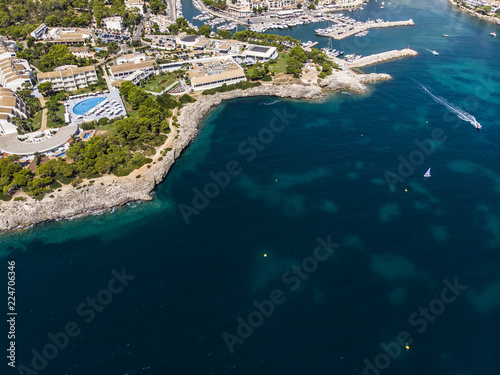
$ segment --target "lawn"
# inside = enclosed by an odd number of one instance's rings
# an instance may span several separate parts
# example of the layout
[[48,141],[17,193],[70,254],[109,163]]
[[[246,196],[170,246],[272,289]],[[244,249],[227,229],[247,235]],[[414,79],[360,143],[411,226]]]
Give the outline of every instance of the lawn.
[[281,52],[280,54],[279,52],[279,57],[277,62],[276,64],[271,66],[273,70],[277,73],[284,73],[286,70],[286,62],[289,55],[283,52]]
[[[64,121],[65,107],[63,103],[59,103],[58,105],[58,109],[56,112],[57,116],[62,119],[62,127],[65,123]],[[51,121],[49,116],[47,116],[47,127],[50,128],[54,128],[59,127]]]
[[109,124],[101,126],[97,126],[96,130],[102,131],[106,131],[109,134],[113,133],[115,129],[115,122],[111,123],[107,123]]
[[163,90],[175,82],[176,78],[174,74],[166,74],[168,75],[163,75],[155,76],[146,83],[143,87],[146,91],[150,91],[152,92],[159,93],[163,91]]
[[123,96],[122,99],[122,100],[125,106],[125,108],[129,117],[131,118],[135,118],[138,117],[137,111],[133,110],[129,102],[124,100],[123,101]]
[[42,110],[39,110],[35,116],[34,116],[33,120],[33,124],[34,130],[37,130],[41,128],[42,114]]

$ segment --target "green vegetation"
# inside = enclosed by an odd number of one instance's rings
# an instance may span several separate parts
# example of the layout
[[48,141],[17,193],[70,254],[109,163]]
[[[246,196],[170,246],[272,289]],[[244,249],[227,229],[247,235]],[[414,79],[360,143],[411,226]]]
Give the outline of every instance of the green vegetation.
[[210,26],[205,24],[206,25],[203,25],[199,28],[198,33],[199,35],[203,35],[208,38],[211,32],[211,30]]
[[187,94],[185,94],[179,97],[179,102],[183,104],[190,103],[192,103],[196,101],[196,99]]
[[42,115],[42,111],[38,111],[34,117],[33,118],[33,129],[36,130],[40,129],[41,125]]
[[52,97],[46,104],[47,112],[47,127],[50,128],[60,127],[65,125],[64,118],[65,108],[63,103],[59,103],[56,97]]
[[[98,125],[112,130],[107,137],[99,136],[94,136],[86,142],[78,142],[74,144],[65,153],[72,163],[59,159],[53,159],[41,164],[41,155],[36,155],[37,169],[34,173],[29,169],[23,169],[19,161],[19,156],[9,156],[0,160],[0,199],[5,200],[11,199],[13,194],[21,189],[27,194],[40,199],[47,193],[59,188],[63,184],[71,183],[75,186],[79,185],[83,178],[94,178],[103,174],[112,173],[118,176],[125,176],[135,169],[152,162],[148,156],[154,154],[156,148],[164,143],[170,130],[166,118],[173,116],[171,110],[181,105],[195,100],[188,95],[182,95],[177,102],[171,95],[165,94],[153,98],[139,87],[122,84],[120,90],[130,106],[135,108],[139,117],[122,119],[110,124],[105,120],[99,121]],[[54,112],[58,110],[59,104],[54,96],[47,104],[48,111]]]
[[231,37],[231,31],[227,30],[219,30],[218,28],[217,33],[217,35],[223,39],[230,39]]
[[286,61],[286,74],[293,74],[296,78],[300,77],[302,70],[303,65],[307,60],[311,60],[322,67],[322,72],[317,76],[320,78],[324,78],[332,73],[332,68],[338,68],[338,65],[329,60],[326,54],[314,48],[309,52],[304,51],[300,46],[296,46],[291,50],[289,55]]
[[268,74],[270,71],[270,67],[271,63],[270,62],[266,62],[263,64],[259,62],[258,62],[250,68],[248,69],[247,69],[245,73],[248,79],[253,81],[258,80],[260,80],[269,77],[269,80],[272,80],[270,76]]
[[222,10],[227,8],[226,0],[203,0],[204,3],[208,6],[213,7],[211,8]]
[[152,76],[141,86],[147,91],[159,93],[174,83],[178,75],[172,73],[164,75]]
[[164,1],[160,0],[150,0],[149,3],[149,5],[151,13],[156,14],[158,14],[163,13],[163,12],[167,7],[166,3]]
[[23,169],[19,162],[19,156],[12,155],[0,160],[0,190],[3,196],[11,196],[21,188],[27,194],[33,196],[43,196],[44,193],[51,191],[50,185],[55,182],[54,175],[59,174],[66,176],[71,176],[74,172],[72,166],[61,160],[51,160],[46,163],[39,166],[35,175],[30,169]]
[[228,85],[224,84],[221,86],[214,88],[205,90],[201,93],[204,95],[213,95],[218,92],[226,92],[231,91],[236,89],[240,89],[245,90],[249,88],[261,86],[261,82],[257,82],[253,83],[249,81],[241,81],[239,82],[234,84]]
[[86,66],[94,64],[96,60],[89,58],[88,59],[82,58],[77,58],[70,53],[67,45],[53,45],[49,43],[46,44],[42,43],[35,43],[31,48],[19,50],[16,54],[17,58],[27,59],[33,65],[43,72],[47,72],[51,71],[56,67],[64,65],[69,65]]
[[285,44],[296,45],[294,46],[300,45],[300,41],[289,36],[283,36],[272,34],[265,34],[247,30],[242,30],[244,31],[237,32],[233,34],[233,38],[240,41],[249,42],[256,44],[272,46],[278,47]]
[[282,52],[280,52],[277,60],[274,64],[271,62],[272,67],[275,72],[278,73],[285,73],[286,70],[287,60],[289,56],[289,54]]

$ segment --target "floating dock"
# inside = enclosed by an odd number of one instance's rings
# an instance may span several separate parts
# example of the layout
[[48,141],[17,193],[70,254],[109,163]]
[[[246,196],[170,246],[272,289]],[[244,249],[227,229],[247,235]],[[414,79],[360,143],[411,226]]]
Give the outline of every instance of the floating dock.
[[364,57],[358,60],[351,63],[345,63],[350,68],[359,68],[367,66],[384,62],[395,59],[412,56],[416,56],[418,53],[415,51],[408,48],[401,50],[394,50],[372,55]]
[[371,29],[378,28],[382,28],[404,26],[413,26],[415,22],[411,19],[404,21],[395,21],[379,22],[371,21],[361,24],[354,24],[348,25],[332,32],[329,36],[336,40],[340,40],[354,35],[361,32]]

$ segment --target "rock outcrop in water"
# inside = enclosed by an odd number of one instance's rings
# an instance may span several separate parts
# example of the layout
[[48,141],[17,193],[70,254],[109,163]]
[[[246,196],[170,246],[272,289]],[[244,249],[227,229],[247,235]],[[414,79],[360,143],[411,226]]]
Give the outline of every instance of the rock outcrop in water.
[[[151,194],[157,184],[162,181],[175,161],[196,135],[203,119],[213,107],[218,105],[223,101],[235,98],[257,96],[275,96],[283,98],[304,99],[311,99],[323,96],[322,86],[328,91],[343,90],[349,90],[361,93],[366,92],[367,88],[364,83],[390,79],[389,75],[381,74],[357,75],[351,72],[336,72],[321,83],[321,87],[313,85],[288,85],[280,86],[272,84],[268,84],[245,90],[236,90],[203,97],[194,103],[187,105],[180,111],[178,137],[170,144],[171,150],[161,160],[156,159],[154,164],[149,168],[145,166],[138,172],[130,176],[118,177],[109,175],[96,179],[94,183],[87,184],[78,189],[70,186],[65,186],[59,191],[54,191],[49,198],[48,194],[41,201],[28,197],[23,201],[15,200],[0,203],[0,230],[5,231],[25,228],[48,220],[65,219],[88,215],[110,209],[134,201],[146,201],[152,199]],[[140,178],[135,177],[140,173]]]

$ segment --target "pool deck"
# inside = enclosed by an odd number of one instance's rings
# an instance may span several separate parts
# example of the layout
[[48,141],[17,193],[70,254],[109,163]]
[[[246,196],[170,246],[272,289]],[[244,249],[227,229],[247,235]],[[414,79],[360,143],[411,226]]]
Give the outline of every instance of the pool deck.
[[[109,118],[113,118],[122,116],[126,116],[126,113],[124,104],[119,93],[119,90],[115,88],[111,88],[109,93],[96,95],[73,99],[69,99],[65,101],[66,112],[70,114],[70,124],[73,125],[91,121],[98,120],[105,117]],[[81,102],[93,98],[102,98],[102,101],[106,100],[110,101],[115,100],[123,110],[123,111],[115,115],[97,114],[84,115],[76,114],[73,110],[75,106]]]

